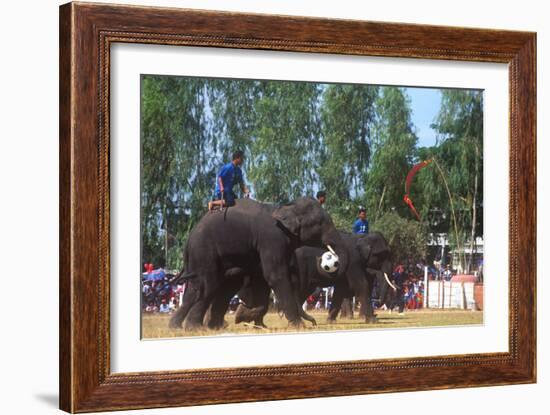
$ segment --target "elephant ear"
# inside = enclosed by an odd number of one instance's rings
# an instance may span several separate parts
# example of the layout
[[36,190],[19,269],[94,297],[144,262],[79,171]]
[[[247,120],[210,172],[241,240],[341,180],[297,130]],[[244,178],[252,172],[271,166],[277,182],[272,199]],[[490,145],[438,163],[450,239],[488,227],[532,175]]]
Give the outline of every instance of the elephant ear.
[[356,247],[361,257],[364,261],[368,261],[368,260],[370,256],[373,252],[372,246],[369,244],[368,240],[364,237],[362,238],[358,238],[356,242]]
[[375,240],[368,236],[364,236],[366,237],[359,238],[356,243],[356,246],[362,258],[366,261],[373,255],[379,256],[384,255],[388,253],[388,248],[383,240]]
[[293,205],[285,205],[280,207],[273,212],[272,217],[278,222],[287,230],[293,235],[298,236],[300,229],[300,222]]

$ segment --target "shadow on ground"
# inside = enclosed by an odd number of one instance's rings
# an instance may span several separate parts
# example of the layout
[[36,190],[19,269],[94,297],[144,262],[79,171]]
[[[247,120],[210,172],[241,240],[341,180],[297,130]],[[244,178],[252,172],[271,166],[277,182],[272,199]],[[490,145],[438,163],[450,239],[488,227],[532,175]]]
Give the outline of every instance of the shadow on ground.
[[59,398],[57,394],[39,393],[34,396],[40,401],[51,407],[58,408],[59,406]]

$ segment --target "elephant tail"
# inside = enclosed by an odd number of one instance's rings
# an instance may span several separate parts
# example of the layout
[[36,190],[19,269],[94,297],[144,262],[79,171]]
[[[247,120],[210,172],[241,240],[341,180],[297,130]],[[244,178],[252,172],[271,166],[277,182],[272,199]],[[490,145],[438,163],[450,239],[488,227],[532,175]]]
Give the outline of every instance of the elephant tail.
[[188,270],[187,267],[189,262],[187,249],[185,249],[184,254],[184,261],[185,265],[179,273],[174,278],[169,281],[172,284],[177,284],[184,283],[188,280],[196,277],[197,273]]
[[187,272],[180,274],[180,279],[185,280],[191,279],[197,277],[198,274],[194,272]]
[[170,284],[180,284],[185,282],[190,279],[197,277],[197,273],[193,272],[187,272],[183,269],[182,271],[171,280],[170,279]]

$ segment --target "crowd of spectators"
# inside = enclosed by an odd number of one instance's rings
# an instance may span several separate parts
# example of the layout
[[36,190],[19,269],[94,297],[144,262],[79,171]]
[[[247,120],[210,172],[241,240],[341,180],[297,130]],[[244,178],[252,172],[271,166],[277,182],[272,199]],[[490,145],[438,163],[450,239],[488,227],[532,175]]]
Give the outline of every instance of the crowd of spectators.
[[156,270],[154,275],[152,272],[143,273],[141,294],[142,298],[141,302],[143,311],[149,313],[157,312],[164,313],[168,313],[172,312],[178,308],[184,289],[183,285],[172,284],[170,281],[172,274],[165,274],[163,270]]
[[[162,270],[143,273],[142,284],[142,310],[147,313],[170,313],[177,309],[183,296],[184,285],[170,283],[172,274],[167,274]],[[383,306],[373,299],[373,308],[383,307],[391,309],[398,308],[400,313],[406,310],[414,310],[422,308],[424,295],[423,264],[406,267],[402,265],[397,266],[392,275],[392,280],[398,290],[391,303]],[[317,310],[330,309],[333,289],[326,290],[318,289],[307,298],[304,309]],[[449,280],[452,274],[448,267],[442,272],[437,273],[435,269],[429,270],[429,279],[440,279]],[[240,301],[236,296],[230,301],[229,312],[234,312]],[[358,301],[354,301],[355,309],[361,305]],[[377,298],[376,287],[372,298]],[[157,273],[153,279],[153,273]]]

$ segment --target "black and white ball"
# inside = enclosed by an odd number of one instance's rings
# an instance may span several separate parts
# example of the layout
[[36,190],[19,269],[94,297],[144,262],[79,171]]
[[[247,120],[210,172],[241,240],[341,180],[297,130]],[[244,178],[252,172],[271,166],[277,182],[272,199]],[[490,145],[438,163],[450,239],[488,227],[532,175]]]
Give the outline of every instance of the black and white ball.
[[337,271],[339,266],[339,259],[337,255],[329,251],[328,251],[324,253],[323,254],[321,258],[321,268],[325,271],[329,273],[332,273]]

